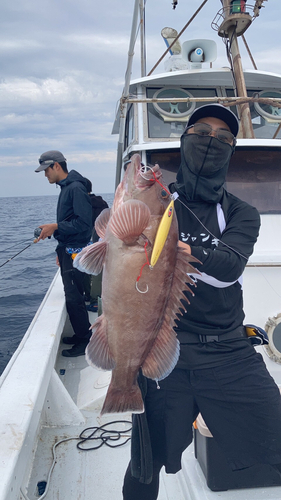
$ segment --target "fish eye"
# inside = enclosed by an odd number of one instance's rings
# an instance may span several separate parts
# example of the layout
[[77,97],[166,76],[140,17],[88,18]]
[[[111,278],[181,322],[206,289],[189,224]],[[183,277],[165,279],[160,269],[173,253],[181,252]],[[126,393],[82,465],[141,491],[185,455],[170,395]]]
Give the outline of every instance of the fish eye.
[[161,197],[163,198],[167,198],[169,195],[165,189],[162,189],[161,193]]

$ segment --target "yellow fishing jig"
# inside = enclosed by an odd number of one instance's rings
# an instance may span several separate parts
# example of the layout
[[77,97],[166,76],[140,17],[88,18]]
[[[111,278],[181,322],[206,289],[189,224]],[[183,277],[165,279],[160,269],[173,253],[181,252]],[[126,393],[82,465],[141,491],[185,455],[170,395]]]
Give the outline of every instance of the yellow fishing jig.
[[173,198],[165,211],[158,228],[155,240],[151,257],[150,268],[152,269],[155,265],[161,253],[167,238],[169,232],[173,217],[174,209],[174,200]]

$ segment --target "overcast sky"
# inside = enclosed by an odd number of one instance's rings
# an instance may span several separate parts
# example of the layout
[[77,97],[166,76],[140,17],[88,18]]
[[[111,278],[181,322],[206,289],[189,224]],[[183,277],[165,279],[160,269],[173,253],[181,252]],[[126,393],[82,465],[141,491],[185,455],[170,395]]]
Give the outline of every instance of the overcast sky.
[[[124,76],[126,68],[134,0],[12,0],[1,0],[0,41],[0,117],[0,168],[1,175],[0,196],[26,196],[59,194],[55,186],[49,184],[43,173],[34,173],[40,154],[51,149],[60,149],[67,159],[69,169],[75,169],[92,181],[94,193],[109,193],[114,191],[116,151],[118,136],[111,134],[115,113],[124,83]],[[259,70],[281,72],[281,57],[280,24],[281,0],[268,0],[258,17],[245,35]],[[147,72],[152,68],[165,49],[160,30],[166,26],[173,27],[179,32],[202,2],[202,0],[178,0],[177,9],[172,9],[172,0],[146,0]],[[182,36],[181,41],[196,38],[209,38],[215,40],[218,46],[218,58],[213,67],[228,66],[224,45],[210,24],[221,7],[221,0],[209,0],[192,24]],[[244,68],[253,68],[244,46],[239,38]],[[139,77],[139,47],[136,48],[133,77]],[[164,67],[163,61],[155,72],[162,72]]]

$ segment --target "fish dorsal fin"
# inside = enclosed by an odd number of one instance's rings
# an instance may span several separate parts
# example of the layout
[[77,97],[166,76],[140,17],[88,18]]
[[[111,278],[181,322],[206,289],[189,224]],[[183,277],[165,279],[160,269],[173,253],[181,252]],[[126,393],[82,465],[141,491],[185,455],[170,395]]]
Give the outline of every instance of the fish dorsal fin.
[[181,247],[178,247],[177,254],[177,258],[173,278],[172,284],[169,296],[169,300],[167,302],[166,315],[170,315],[172,321],[170,325],[175,326],[174,319],[176,319],[177,314],[182,314],[183,306],[181,299],[188,303],[190,302],[187,297],[182,291],[189,291],[193,297],[194,293],[187,284],[197,287],[194,281],[188,274],[201,274],[198,270],[191,265],[190,262],[198,263],[201,264],[201,263],[198,259],[191,255],[186,253]]
[[119,207],[113,214],[110,219],[109,226],[114,236],[127,244],[133,244],[137,240],[149,223],[151,212],[146,204],[139,200],[128,200]]
[[100,315],[92,326],[93,333],[89,343],[86,349],[86,361],[91,365],[106,370],[111,370],[115,368],[115,362],[110,352],[107,338],[106,329],[106,320],[104,315]]
[[97,233],[100,238],[104,239],[106,230],[110,216],[110,210],[111,209],[107,208],[103,210],[96,219],[95,222],[95,229]]
[[75,258],[73,264],[77,269],[88,274],[98,275],[102,270],[105,257],[107,249],[107,244],[104,240],[99,242],[95,243],[84,248]]
[[171,289],[166,303],[166,307],[164,315],[164,320],[152,347],[142,366],[143,373],[146,377],[160,380],[168,376],[174,368],[178,360],[179,354],[179,343],[173,328],[178,314],[182,314],[183,305],[181,299],[189,302],[183,291],[187,290],[194,295],[187,283],[194,285],[194,281],[185,273],[201,274],[190,264],[190,261],[199,262],[196,258],[189,255],[181,248],[178,248],[177,257],[173,278]]

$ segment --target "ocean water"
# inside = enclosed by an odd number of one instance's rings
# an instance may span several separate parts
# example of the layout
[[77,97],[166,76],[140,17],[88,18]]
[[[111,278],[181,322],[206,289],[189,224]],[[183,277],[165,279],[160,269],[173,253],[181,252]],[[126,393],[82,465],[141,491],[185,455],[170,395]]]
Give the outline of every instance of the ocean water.
[[[53,238],[34,244],[34,229],[42,224],[56,221],[56,208],[58,196],[45,196],[43,197],[20,197],[0,198],[0,225],[1,229],[0,236],[0,374],[2,373],[6,365],[17,348],[32,320],[44,296],[50,285],[57,270],[55,249],[57,241]],[[102,194],[108,205],[112,205],[114,194]]]

